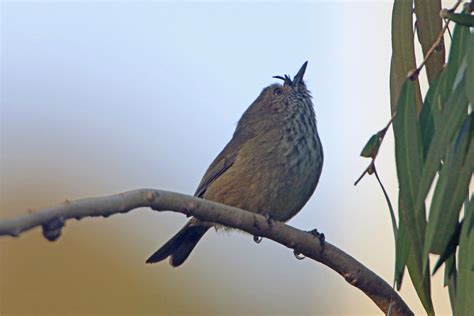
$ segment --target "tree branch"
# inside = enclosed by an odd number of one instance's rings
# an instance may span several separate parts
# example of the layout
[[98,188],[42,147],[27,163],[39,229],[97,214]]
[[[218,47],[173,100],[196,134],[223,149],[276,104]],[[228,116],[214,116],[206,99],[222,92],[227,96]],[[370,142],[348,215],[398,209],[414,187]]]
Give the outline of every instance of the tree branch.
[[65,201],[62,205],[41,210],[17,218],[0,220],[0,235],[18,236],[22,233],[38,226],[42,226],[44,236],[50,240],[54,240],[59,237],[61,229],[66,221],[73,218],[78,220],[87,217],[108,216],[119,213],[124,213],[140,207],[148,207],[158,211],[164,211],[169,210],[182,213],[188,216],[193,216],[203,221],[215,222],[227,226],[242,230],[254,235],[265,237],[292,249],[296,252],[313,259],[329,267],[341,275],[349,283],[358,288],[371,298],[375,303],[385,314],[396,315],[414,315],[411,310],[390,285],[355,259],[341,250],[327,242],[321,244],[315,236],[280,222],[272,221],[261,215],[222,204],[182,194],[152,189],[141,189],[110,196],[84,199],[73,201]]

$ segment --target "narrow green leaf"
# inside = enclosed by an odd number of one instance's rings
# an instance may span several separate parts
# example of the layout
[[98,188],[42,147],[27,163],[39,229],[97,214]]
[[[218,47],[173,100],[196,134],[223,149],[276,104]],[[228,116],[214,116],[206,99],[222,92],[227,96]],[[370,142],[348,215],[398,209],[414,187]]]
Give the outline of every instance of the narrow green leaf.
[[474,195],[471,195],[471,198],[468,207],[465,212],[465,218],[461,232],[458,257],[458,278],[456,292],[456,304],[455,309],[456,315],[470,315],[474,309],[474,301],[473,297],[474,289],[474,272],[472,269],[472,265],[474,262],[474,234],[471,226],[474,221]]
[[[390,75],[390,88],[391,112],[393,113],[399,97],[402,86],[410,71],[416,68],[413,27],[413,0],[395,0],[392,12],[392,51]],[[419,84],[417,79],[416,84],[416,99],[417,113],[421,108],[422,99]]]
[[377,133],[371,136],[371,137],[364,147],[360,155],[363,157],[374,158],[377,154],[378,151],[381,144],[380,136],[379,133]]
[[449,284],[450,280],[456,272],[456,268],[455,255],[454,253],[447,258],[446,263],[444,278],[444,286],[446,286]]
[[466,83],[467,81],[466,88],[467,96],[472,106],[474,106],[474,34],[470,34],[468,38],[467,68],[466,71]]
[[[422,47],[423,55],[425,56],[437,38],[442,28],[442,21],[439,13],[441,10],[441,0],[414,0],[415,4],[415,12],[417,20],[416,22],[419,41]],[[444,41],[442,41],[438,49],[436,49],[427,61],[426,66],[427,77],[430,84],[431,85],[434,79],[441,70],[445,62],[445,54]]]
[[454,28],[451,46],[448,59],[447,72],[447,88],[448,94],[455,89],[454,85],[455,79],[461,64],[465,56],[466,52],[466,48],[468,44],[470,35],[469,27],[457,24]]
[[426,159],[426,157],[435,129],[439,127],[440,115],[440,111],[443,106],[439,103],[445,98],[441,96],[445,93],[446,72],[443,68],[436,78],[432,82],[428,91],[419,117],[424,159]]
[[[405,268],[407,261],[411,243],[408,236],[407,231],[407,225],[404,221],[402,215],[399,218],[399,228],[397,232],[396,239],[396,248],[395,271],[395,285],[398,291],[400,291],[403,279]],[[403,203],[399,198],[399,208],[403,208]]]
[[448,291],[453,315],[456,315],[455,309],[456,301],[457,274],[456,263],[456,257],[455,252],[450,255],[450,256],[446,262],[446,265],[444,279],[444,286],[448,286]]
[[449,239],[454,233],[464,199],[468,192],[468,188],[472,175],[472,171],[469,166],[465,167],[465,164],[472,164],[466,157],[469,149],[471,141],[474,129],[474,113],[466,117],[462,126],[448,153],[443,167],[440,172],[437,184],[434,193],[429,214],[429,218],[426,230],[424,250],[424,257],[427,258],[429,252],[440,254],[445,250],[449,242]]
[[445,155],[447,146],[452,140],[455,134],[458,130],[464,119],[467,111],[468,101],[465,94],[465,78],[463,77],[453,93],[451,93],[441,114],[439,129],[436,129],[428,151],[422,173],[418,185],[419,190],[416,200],[415,209],[420,210],[424,207],[424,202],[427,194],[430,188],[435,175],[440,166],[441,160]]
[[411,279],[417,293],[424,308],[428,315],[434,315],[433,303],[431,299],[430,282],[430,278],[426,277],[424,279],[422,276],[423,272],[420,272],[419,263],[419,257],[414,252],[414,248],[410,248],[407,264],[407,268]]
[[413,228],[419,228],[418,224],[415,225],[416,221],[414,211],[415,198],[418,191],[418,183],[423,164],[422,159],[420,132],[415,107],[415,85],[413,81],[407,79],[403,85],[397,107],[397,115],[393,122],[395,141],[395,148],[397,171],[401,196],[408,212],[411,213],[406,217],[411,220],[406,222],[410,225],[414,225]]
[[458,13],[453,13],[447,10],[443,11],[443,15],[448,19],[457,23],[458,24],[465,26],[472,27],[474,26],[474,16],[470,14]]
[[459,243],[460,234],[463,222],[462,221],[456,225],[456,229],[454,231],[452,235],[449,239],[449,242],[445,249],[441,254],[433,269],[432,275],[434,275],[439,269],[442,265],[444,263],[452,256],[455,255],[457,247]]
[[[395,149],[397,169],[397,173],[399,185],[399,215],[401,225],[405,225],[409,242],[409,251],[407,263],[407,267],[414,286],[420,299],[428,314],[431,314],[433,310],[430,291],[430,282],[429,278],[423,279],[423,275],[429,265],[422,266],[423,244],[426,223],[424,207],[415,212],[415,198],[418,193],[418,185],[423,164],[420,131],[416,111],[415,87],[416,83],[407,79],[403,85],[397,105],[397,115],[393,121],[393,125],[395,140]],[[396,268],[401,269],[401,262]]]

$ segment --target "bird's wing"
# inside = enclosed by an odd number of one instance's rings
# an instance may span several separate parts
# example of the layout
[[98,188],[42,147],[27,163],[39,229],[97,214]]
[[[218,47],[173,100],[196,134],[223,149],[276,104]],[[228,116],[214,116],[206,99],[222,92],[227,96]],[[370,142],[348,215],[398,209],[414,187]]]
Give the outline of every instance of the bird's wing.
[[252,137],[240,135],[235,135],[232,139],[221,152],[211,164],[206,172],[203,177],[194,195],[198,197],[202,197],[207,189],[216,179],[227,171],[234,163],[236,159],[238,153],[243,144]]

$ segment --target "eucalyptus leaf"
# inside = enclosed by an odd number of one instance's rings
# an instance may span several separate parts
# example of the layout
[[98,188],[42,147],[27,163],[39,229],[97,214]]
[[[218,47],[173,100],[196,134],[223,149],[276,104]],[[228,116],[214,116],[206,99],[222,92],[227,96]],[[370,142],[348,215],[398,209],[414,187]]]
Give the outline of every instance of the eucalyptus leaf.
[[[399,228],[397,232],[396,239],[396,247],[395,270],[395,285],[397,290],[400,291],[403,279],[405,268],[407,261],[411,243],[408,237],[407,230],[407,225],[404,221],[402,216],[399,219]],[[399,207],[403,207],[402,201],[399,201]]]
[[[430,286],[430,278],[423,278],[424,273],[428,270],[428,265],[423,266],[423,242],[426,224],[424,207],[420,208],[418,212],[415,211],[415,199],[417,195],[421,173],[423,167],[422,150],[419,124],[417,119],[416,108],[416,99],[415,95],[416,83],[407,78],[403,84],[399,99],[397,103],[397,114],[393,122],[393,126],[395,139],[395,152],[397,169],[397,173],[399,184],[399,216],[402,220],[399,222],[405,225],[408,239],[408,244],[398,245],[409,248],[407,267],[415,289],[424,307],[428,314],[433,314],[433,307],[431,299]],[[396,268],[399,274],[402,266],[400,261]],[[398,249],[401,259],[404,254]]]
[[444,11],[443,12],[445,17],[450,20],[456,22],[456,23],[464,26],[473,27],[474,25],[474,16],[470,14],[460,13],[453,13],[448,10]]
[[474,34],[470,34],[468,38],[468,48],[467,57],[466,82],[467,80],[466,90],[467,96],[472,106],[473,105],[474,107]]
[[[441,0],[414,0],[415,4],[415,8],[417,31],[418,38],[422,48],[423,55],[426,55],[436,40],[442,28],[442,20],[440,16],[441,6]],[[445,62],[445,55],[444,40],[442,40],[439,46],[435,49],[425,65],[428,81],[432,86],[434,79],[442,69]]]
[[455,79],[461,64],[465,56],[467,47],[469,42],[469,38],[471,35],[469,27],[457,24],[454,28],[451,46],[448,60],[447,71],[447,88],[448,94],[455,90],[454,83]]
[[456,298],[455,311],[456,315],[470,315],[474,309],[474,301],[473,297],[474,289],[474,271],[471,269],[474,262],[474,234],[472,230],[472,224],[474,221],[474,195],[472,195],[468,206],[465,211],[465,218],[464,223],[462,226],[459,245],[458,276],[456,291]]
[[443,107],[441,103],[444,98],[443,96],[445,92],[446,74],[446,69],[444,68],[432,82],[428,91],[419,117],[424,159],[425,159],[436,128],[439,128],[439,124],[441,113],[440,111]]
[[432,275],[434,275],[439,269],[442,265],[444,263],[453,255],[455,254],[458,244],[459,246],[459,241],[461,229],[463,224],[463,221],[462,221],[456,225],[456,228],[453,233],[449,239],[449,243],[441,254],[433,268]]
[[[416,64],[414,43],[413,22],[413,0],[395,0],[392,12],[392,53],[390,69],[390,97],[392,113],[394,112],[400,94],[401,88],[410,71],[416,69]],[[421,110],[421,94],[419,84],[417,79],[416,84],[416,101],[417,111]]]
[[456,314],[455,309],[457,280],[456,257],[455,253],[452,253],[451,255],[446,262],[446,265],[444,279],[444,286],[448,286],[448,292],[450,300],[452,311],[455,316]]
[[471,161],[467,160],[468,151],[472,151],[474,147],[474,143],[472,138],[474,127],[474,115],[472,112],[465,120],[456,138],[450,148],[443,167],[440,172],[436,187],[432,199],[426,231],[424,250],[424,258],[427,258],[429,252],[440,254],[445,250],[449,242],[449,238],[454,234],[458,220],[460,211],[464,200],[468,192],[468,186],[472,176],[472,171],[470,167]]
[[436,129],[426,156],[425,161],[419,182],[419,190],[416,200],[415,209],[420,210],[424,209],[424,202],[436,173],[439,169],[441,160],[445,157],[447,147],[460,127],[467,113],[468,101],[465,94],[465,79],[463,78],[452,94],[449,97],[445,107],[441,113],[442,117],[440,121],[439,128]]
[[364,147],[360,154],[362,157],[375,158],[379,149],[381,142],[379,133],[377,133],[371,136],[371,137]]

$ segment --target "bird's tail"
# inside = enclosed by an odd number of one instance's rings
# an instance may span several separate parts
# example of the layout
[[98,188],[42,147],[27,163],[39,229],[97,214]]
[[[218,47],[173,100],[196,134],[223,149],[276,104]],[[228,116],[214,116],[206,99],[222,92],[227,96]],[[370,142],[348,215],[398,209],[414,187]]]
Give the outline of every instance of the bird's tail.
[[156,263],[161,261],[170,256],[170,264],[174,267],[181,265],[188,257],[196,245],[210,227],[206,225],[196,223],[196,221],[191,220],[174,236],[153,254],[146,260],[146,263]]

